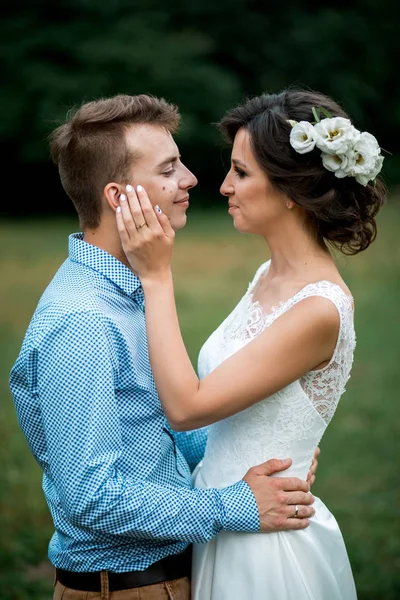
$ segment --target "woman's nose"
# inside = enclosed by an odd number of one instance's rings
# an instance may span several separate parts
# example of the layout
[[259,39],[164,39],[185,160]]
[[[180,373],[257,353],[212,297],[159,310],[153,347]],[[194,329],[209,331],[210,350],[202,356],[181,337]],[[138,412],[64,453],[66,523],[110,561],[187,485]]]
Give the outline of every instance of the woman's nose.
[[233,191],[233,186],[229,183],[228,176],[224,179],[224,180],[220,188],[220,193],[224,196],[228,196],[232,195]]

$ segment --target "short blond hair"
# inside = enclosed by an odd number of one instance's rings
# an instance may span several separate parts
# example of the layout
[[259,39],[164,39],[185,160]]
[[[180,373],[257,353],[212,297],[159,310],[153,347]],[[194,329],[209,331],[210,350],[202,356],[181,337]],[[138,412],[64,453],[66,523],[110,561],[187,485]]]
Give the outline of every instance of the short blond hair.
[[180,118],[178,107],[161,98],[144,94],[135,96],[121,95],[88,102],[67,112],[66,121],[55,129],[49,136],[51,158],[58,167],[62,186],[74,205],[79,217],[81,230],[99,227],[101,214],[101,193],[108,181],[117,181],[126,182],[134,156],[132,151],[126,146],[125,137],[126,132],[130,125],[145,123],[159,125],[174,133],[179,128]]

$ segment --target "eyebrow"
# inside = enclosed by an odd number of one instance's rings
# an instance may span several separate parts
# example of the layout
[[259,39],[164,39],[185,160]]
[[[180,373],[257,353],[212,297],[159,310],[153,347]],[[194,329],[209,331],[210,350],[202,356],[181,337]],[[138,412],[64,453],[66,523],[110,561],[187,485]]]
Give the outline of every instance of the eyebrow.
[[161,168],[165,166],[170,163],[176,162],[180,157],[180,155],[173,155],[164,160],[156,166],[158,167],[156,168]]
[[234,158],[232,158],[232,163],[235,165],[240,166],[246,168],[246,164],[239,160]]

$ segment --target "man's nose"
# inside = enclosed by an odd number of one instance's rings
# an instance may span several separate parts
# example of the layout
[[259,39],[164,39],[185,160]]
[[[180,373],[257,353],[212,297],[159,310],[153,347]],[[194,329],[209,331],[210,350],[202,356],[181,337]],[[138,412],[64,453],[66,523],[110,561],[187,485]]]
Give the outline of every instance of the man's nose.
[[197,179],[193,173],[190,173],[191,178],[189,188],[193,188],[194,187],[198,184],[198,180]]
[[194,174],[185,167],[186,172],[184,176],[181,181],[181,187],[185,189],[190,189],[194,187],[198,184],[198,181]]

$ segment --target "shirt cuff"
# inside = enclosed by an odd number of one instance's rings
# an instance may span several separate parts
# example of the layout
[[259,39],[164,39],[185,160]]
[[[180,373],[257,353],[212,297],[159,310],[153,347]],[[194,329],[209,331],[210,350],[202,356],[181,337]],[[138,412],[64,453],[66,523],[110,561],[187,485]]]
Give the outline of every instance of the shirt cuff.
[[244,480],[243,479],[231,486],[218,490],[220,494],[222,504],[224,508],[224,516],[222,520],[222,528],[226,530],[237,531],[256,532],[260,532],[260,523],[258,510],[255,498],[249,486]]

